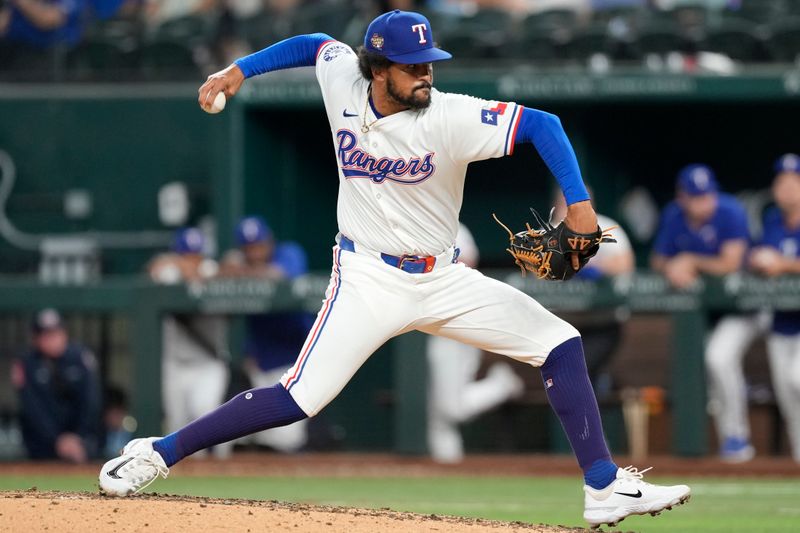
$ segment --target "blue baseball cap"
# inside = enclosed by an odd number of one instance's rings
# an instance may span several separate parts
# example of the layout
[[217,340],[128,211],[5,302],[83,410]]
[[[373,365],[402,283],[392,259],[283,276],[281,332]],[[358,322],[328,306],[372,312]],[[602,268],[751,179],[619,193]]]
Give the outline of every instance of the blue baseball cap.
[[177,231],[174,239],[172,249],[175,253],[182,254],[197,254],[202,253],[205,243],[205,239],[203,234],[198,228],[192,227],[187,228],[183,228]]
[[697,196],[717,192],[719,188],[715,175],[712,169],[706,165],[700,164],[691,164],[681,169],[678,175],[677,186],[679,190],[691,196]]
[[235,229],[235,237],[238,244],[243,245],[266,241],[272,238],[272,231],[263,218],[259,216],[249,216],[240,220]]
[[427,18],[418,13],[395,10],[380,15],[371,22],[365,34],[364,46],[367,50],[384,56],[395,63],[408,64],[429,63],[453,58],[450,53],[435,47],[430,23]]
[[793,153],[787,153],[782,156],[775,162],[774,169],[776,174],[784,172],[789,172],[800,173],[800,156]]

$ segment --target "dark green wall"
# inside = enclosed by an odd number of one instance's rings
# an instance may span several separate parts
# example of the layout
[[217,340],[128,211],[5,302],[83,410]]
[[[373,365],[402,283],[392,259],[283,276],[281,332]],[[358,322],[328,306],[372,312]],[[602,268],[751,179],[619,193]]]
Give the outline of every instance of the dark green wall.
[[[186,97],[156,98],[102,98],[66,99],[38,98],[0,99],[0,147],[11,155],[17,166],[17,179],[9,204],[9,216],[19,229],[26,232],[61,232],[90,229],[106,231],[163,229],[158,220],[156,193],[162,184],[175,180],[187,182],[196,207],[193,213],[207,212],[209,208],[210,120],[208,115],[199,112],[190,93]],[[63,193],[70,188],[89,189],[94,197],[94,212],[90,219],[77,223],[64,218],[62,204]],[[137,270],[153,250],[137,252],[115,252],[103,254],[107,270],[114,272]],[[34,269],[36,262],[35,254],[14,252],[2,241],[0,249],[4,259],[3,270]]]

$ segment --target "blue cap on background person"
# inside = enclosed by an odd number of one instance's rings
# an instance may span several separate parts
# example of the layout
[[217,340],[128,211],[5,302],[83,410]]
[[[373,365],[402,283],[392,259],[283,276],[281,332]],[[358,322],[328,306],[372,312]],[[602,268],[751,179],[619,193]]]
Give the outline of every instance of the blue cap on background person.
[[380,15],[371,22],[365,34],[364,43],[366,50],[379,54],[396,63],[409,64],[426,63],[451,59],[451,54],[434,46],[434,42],[430,23],[427,18],[418,13],[396,10]]
[[240,220],[235,229],[235,235],[236,241],[239,245],[243,245],[266,241],[272,239],[272,231],[263,217],[257,216],[249,216]]
[[679,190],[691,196],[697,196],[717,192],[719,188],[715,175],[712,169],[706,165],[700,164],[690,164],[679,171],[677,182],[677,186]]
[[203,233],[197,228],[191,227],[180,229],[176,232],[172,248],[173,251],[178,254],[199,254],[203,252],[205,241]]
[[31,323],[31,331],[36,335],[38,335],[45,332],[63,328],[63,320],[59,312],[52,308],[47,308],[39,311],[33,316]]
[[779,174],[783,172],[789,172],[800,173],[800,156],[793,153],[787,153],[778,158],[774,166],[775,173]]

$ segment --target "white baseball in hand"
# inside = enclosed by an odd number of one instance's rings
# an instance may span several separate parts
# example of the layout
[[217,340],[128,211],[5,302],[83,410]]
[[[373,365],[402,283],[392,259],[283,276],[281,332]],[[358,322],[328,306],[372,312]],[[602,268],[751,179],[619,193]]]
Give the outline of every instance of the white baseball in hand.
[[211,114],[215,114],[220,112],[225,109],[226,102],[226,98],[224,92],[219,92],[216,96],[211,106],[207,111],[207,112]]

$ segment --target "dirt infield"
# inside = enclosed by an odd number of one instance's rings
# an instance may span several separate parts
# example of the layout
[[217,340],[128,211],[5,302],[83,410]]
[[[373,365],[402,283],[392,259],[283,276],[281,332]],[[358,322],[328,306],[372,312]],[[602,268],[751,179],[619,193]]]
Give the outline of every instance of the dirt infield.
[[[488,531],[552,533],[586,531],[582,529],[397,512],[386,509],[375,510],[263,501],[203,498],[149,494],[123,499],[108,498],[89,493],[44,492],[33,489],[24,491],[0,492],[0,532],[111,531],[115,533],[145,531],[149,533],[181,531],[221,532],[293,531],[298,533],[315,532],[391,533],[420,532],[454,533]],[[460,465],[440,466],[427,459],[386,454],[316,454],[289,456],[265,453],[237,453],[229,461],[189,459],[172,468],[171,476],[270,476],[393,477],[470,476],[580,476],[573,457],[542,455],[500,455],[470,456]],[[655,457],[638,466],[654,466],[657,474],[663,476],[683,475],[800,477],[800,467],[787,458],[759,458],[744,465],[728,465],[713,459],[679,459],[667,457]],[[51,463],[6,463],[2,465],[3,475],[96,475],[99,465],[75,466]]]
[[386,531],[424,533],[475,533],[483,531],[495,531],[527,533],[555,533],[585,531],[581,529],[452,517],[377,510],[257,501],[154,495],[146,495],[123,499],[102,497],[96,494],[83,493],[27,491],[0,492],[0,532],[113,531],[117,533],[145,531],[149,533],[172,533],[176,531],[227,532],[254,532],[284,530],[300,533],[328,532],[373,533]]

